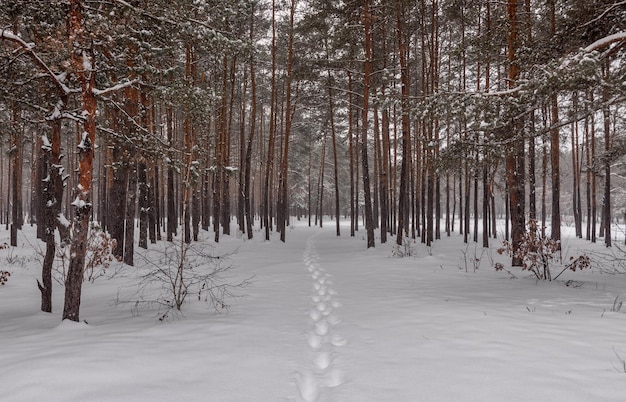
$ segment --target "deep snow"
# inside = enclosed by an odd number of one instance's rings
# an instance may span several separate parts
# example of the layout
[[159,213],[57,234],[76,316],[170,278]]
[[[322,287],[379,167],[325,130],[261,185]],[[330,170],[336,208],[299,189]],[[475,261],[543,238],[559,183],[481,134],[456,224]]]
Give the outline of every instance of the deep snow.
[[[40,297],[36,284],[41,264],[33,248],[44,247],[34,239],[34,230],[27,228],[20,235],[18,248],[0,249],[0,268],[13,274],[0,290],[0,383],[0,401],[273,401],[626,401],[626,313],[626,306],[619,312],[611,311],[616,300],[626,299],[626,275],[608,275],[597,269],[565,273],[555,282],[537,282],[527,273],[512,269],[518,280],[492,268],[492,261],[505,261],[501,256],[471,244],[466,247],[458,233],[436,242],[431,249],[419,244],[412,246],[413,256],[395,258],[393,241],[366,251],[362,233],[336,238],[332,222],[324,228],[310,228],[300,222],[289,228],[287,243],[263,241],[259,231],[251,242],[238,236],[224,237],[213,253],[233,252],[229,281],[235,282],[254,276],[251,286],[237,290],[243,297],[229,300],[230,307],[217,313],[209,304],[192,297],[183,309],[184,316],[171,315],[162,323],[158,306],[115,303],[135,297],[137,276],[148,269],[141,256],[135,259],[137,267],[113,266],[102,279],[84,283],[81,323],[61,322],[63,288],[55,282],[53,314],[39,312]],[[603,247],[571,238],[563,243],[566,251],[577,254],[579,248],[598,251]],[[0,244],[8,240],[8,232],[0,231]],[[480,257],[480,267],[474,270],[474,257]],[[207,251],[214,244],[206,240]],[[150,247],[160,249],[165,242]]]

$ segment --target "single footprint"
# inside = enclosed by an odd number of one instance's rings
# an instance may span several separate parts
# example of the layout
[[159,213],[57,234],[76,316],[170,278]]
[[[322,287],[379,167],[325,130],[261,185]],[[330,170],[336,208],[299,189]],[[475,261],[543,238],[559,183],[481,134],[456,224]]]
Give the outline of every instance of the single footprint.
[[330,365],[332,360],[331,355],[329,352],[323,351],[325,352],[318,352],[314,360],[315,364],[318,369],[323,371],[329,368]]
[[320,336],[324,336],[328,334],[329,328],[329,324],[325,321],[324,320],[316,322],[315,326],[315,330],[316,334]]
[[316,310],[317,309],[313,309],[309,311],[309,315],[312,321],[313,320],[315,322],[319,321],[320,317],[321,319],[321,315],[320,311]]
[[307,341],[309,345],[312,349],[317,350],[321,347],[323,338],[320,336],[316,334],[312,333],[307,333],[306,335]]
[[345,381],[344,376],[345,378],[344,374],[341,370],[334,368],[333,368],[326,373],[325,379],[325,383],[324,385],[329,388],[333,388],[342,385]]
[[311,373],[300,373],[298,372],[295,379],[297,387],[300,393],[302,399],[307,402],[312,402],[317,400],[319,395],[319,385],[317,380],[315,376]]

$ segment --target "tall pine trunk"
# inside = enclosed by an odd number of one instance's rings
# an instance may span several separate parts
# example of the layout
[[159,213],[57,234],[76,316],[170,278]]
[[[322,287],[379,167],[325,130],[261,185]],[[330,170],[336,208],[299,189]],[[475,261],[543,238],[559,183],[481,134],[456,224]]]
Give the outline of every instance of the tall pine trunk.
[[363,100],[361,138],[361,144],[360,142],[362,160],[361,160],[363,172],[362,173],[363,178],[365,205],[364,204],[365,224],[367,235],[367,248],[374,247],[374,228],[370,182],[368,160],[368,122],[371,64],[371,54],[372,50],[371,37],[371,21],[372,17],[369,10],[369,0],[364,0],[364,10],[363,8],[364,19],[365,43],[364,41],[365,53],[363,84],[364,89]]
[[51,138],[47,145],[42,147],[44,152],[44,184],[43,195],[45,212],[44,217],[38,224],[45,228],[43,240],[46,244],[46,250],[42,267],[42,281],[37,283],[41,293],[41,310],[45,312],[52,312],[52,268],[56,249],[55,230],[58,225],[62,241],[66,241],[66,235],[67,229],[60,219],[64,185],[61,161],[61,131],[62,127],[61,112],[66,106],[68,98],[67,94],[61,94],[53,115],[58,117],[51,120]]
[[270,233],[272,224],[271,189],[273,171],[276,128],[276,16],[276,7],[275,0],[272,0],[272,31],[271,54],[272,61],[271,64],[271,84],[269,133],[266,164],[263,193],[263,203],[264,205],[263,218],[265,230],[265,239],[270,241]]
[[408,221],[409,195],[409,172],[411,157],[410,129],[409,112],[409,74],[407,66],[407,55],[406,44],[403,37],[404,23],[403,19],[404,11],[401,6],[399,1],[396,8],[397,35],[398,49],[401,73],[401,106],[402,156],[399,193],[398,218],[398,227],[396,239],[396,245],[403,245],[403,234],[408,234],[409,223]]
[[[506,155],[506,167],[509,195],[511,227],[511,235],[512,245],[514,252],[518,250],[520,246],[522,238],[525,232],[525,215],[524,146],[525,143],[522,135],[523,126],[519,120],[512,120],[510,123],[511,133],[520,138],[513,138],[507,146]],[[518,19],[517,4],[516,0],[508,0],[507,5],[507,18],[510,25],[507,40],[509,68],[508,73],[509,88],[514,88],[519,77],[519,67],[517,58],[518,38]],[[522,260],[515,255],[512,259],[512,266],[522,266]]]
[[133,162],[128,169],[127,194],[125,212],[124,243],[123,260],[125,264],[132,266],[134,265],[134,244],[135,222],[136,212],[137,190],[137,162]]
[[[608,248],[612,246],[611,231],[611,222],[612,218],[611,203],[611,164],[612,160],[610,156],[612,146],[611,141],[611,129],[610,112],[608,104],[609,98],[607,89],[603,87],[602,97],[604,105],[602,109],[603,117],[604,141],[604,150],[605,154],[604,161],[604,192],[603,215],[602,223],[604,227],[605,244]],[[608,61],[605,61],[603,67],[603,75],[608,78],[610,71],[610,65]]]
[[148,215],[150,211],[147,176],[147,167],[145,162],[141,161],[138,165],[138,180],[139,202],[139,240],[138,245],[140,248],[147,249],[148,233]]
[[291,0],[289,23],[288,56],[287,61],[286,92],[285,110],[284,143],[279,175],[279,201],[278,212],[279,218],[278,222],[281,241],[285,242],[286,236],[286,225],[288,221],[289,213],[288,171],[289,163],[289,148],[292,119],[292,81],[293,59],[294,23],[294,17],[296,4],[296,0]]
[[[551,118],[550,122],[551,126],[550,131],[550,149],[551,175],[552,206],[551,213],[551,238],[556,241],[560,241],[561,237],[560,195],[560,136],[558,126],[559,118],[558,114],[559,110],[557,95],[553,93],[550,98],[550,112]],[[555,7],[555,0],[550,0],[551,35],[555,35],[556,31],[556,25],[555,20],[556,16]]]
[[[256,77],[254,55],[251,56],[250,64],[251,104],[250,131],[247,142],[245,156],[244,194],[244,203],[246,226],[246,230],[248,239],[253,239],[252,226],[251,195],[251,172],[252,150],[253,143],[256,131],[257,108]],[[252,42],[254,35],[254,13],[252,10],[250,20],[250,38]]]
[[350,236],[354,238],[357,225],[356,222],[358,218],[356,214],[356,199],[357,195],[355,179],[355,169],[354,140],[355,136],[353,128],[354,126],[353,109],[352,80],[352,76],[350,72],[348,72],[348,89],[349,95],[348,118],[349,162],[350,186]]
[[77,148],[79,161],[77,186],[75,192],[75,198],[71,205],[75,208],[74,220],[70,250],[70,260],[65,283],[65,294],[63,318],[78,322],[80,309],[82,287],[90,219],[92,207],[92,187],[94,148],[96,131],[96,121],[97,103],[95,95],[95,61],[93,50],[85,46],[83,19],[82,13],[83,5],[81,0],[69,0],[69,42],[73,51],[71,55],[71,63],[73,71],[81,85],[81,98],[80,102],[83,118],[81,138]]
[[334,104],[332,88],[332,77],[329,69],[328,72],[328,85],[329,107],[329,115],[333,152],[334,176],[335,204],[336,236],[340,236],[340,194],[338,172],[338,160],[336,130],[334,120]]
[[[167,168],[167,198],[166,213],[167,217],[166,238],[168,242],[173,242],[173,238],[177,233],[178,219],[177,214],[174,175],[174,168],[171,162]],[[171,149],[175,148],[174,139],[174,125],[173,121],[174,117],[172,108],[168,105],[166,112],[167,140]],[[171,161],[174,157],[173,152],[170,152],[168,156]]]

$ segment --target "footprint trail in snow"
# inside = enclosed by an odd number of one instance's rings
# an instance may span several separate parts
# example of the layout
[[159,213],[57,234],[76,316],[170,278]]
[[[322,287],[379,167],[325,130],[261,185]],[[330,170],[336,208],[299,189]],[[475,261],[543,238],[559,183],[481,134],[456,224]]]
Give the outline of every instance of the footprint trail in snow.
[[334,367],[334,361],[338,356],[337,349],[347,343],[340,335],[336,334],[334,328],[340,321],[334,311],[341,305],[336,299],[336,293],[332,288],[333,284],[328,273],[319,265],[319,255],[315,247],[314,236],[308,239],[303,256],[304,263],[311,276],[313,283],[311,296],[312,306],[308,313],[311,328],[305,335],[307,343],[312,355],[310,368],[297,373],[295,380],[299,393],[298,400],[309,402],[331,400],[332,388],[340,386],[344,381],[344,373]]

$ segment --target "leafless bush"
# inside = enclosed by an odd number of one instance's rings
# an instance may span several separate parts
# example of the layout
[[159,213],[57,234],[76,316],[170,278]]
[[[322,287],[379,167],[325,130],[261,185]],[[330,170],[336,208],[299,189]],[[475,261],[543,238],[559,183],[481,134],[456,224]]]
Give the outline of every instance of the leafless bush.
[[619,372],[626,373],[626,359],[622,358],[617,352],[614,347],[613,350],[616,356],[618,361],[617,365],[616,365],[612,363],[615,370]]
[[405,239],[401,245],[395,245],[391,251],[391,255],[396,258],[401,258],[415,256],[417,251],[416,241],[412,239]]
[[491,256],[489,254],[489,249],[484,247],[480,247],[480,253],[478,245],[474,244],[473,250],[470,250],[470,245],[469,241],[466,245],[465,250],[461,249],[461,253],[460,260],[463,265],[460,269],[464,269],[468,273],[470,264],[474,273],[478,270],[481,264],[482,259],[486,256],[491,260]]
[[145,263],[145,272],[140,275],[137,291],[134,296],[127,300],[118,300],[117,304],[130,304],[136,313],[140,305],[156,305],[159,309],[159,320],[164,320],[181,312],[183,306],[191,297],[210,304],[217,312],[229,308],[229,302],[232,298],[241,297],[236,291],[250,285],[252,278],[235,280],[227,275],[232,268],[230,261],[231,254],[215,256],[204,251],[207,245],[186,244],[181,248],[172,245],[161,252],[154,251],[142,256]]
[[613,243],[612,247],[607,248],[603,250],[595,251],[591,252],[590,255],[594,268],[599,270],[600,272],[608,274],[626,274],[626,246],[619,244]]

